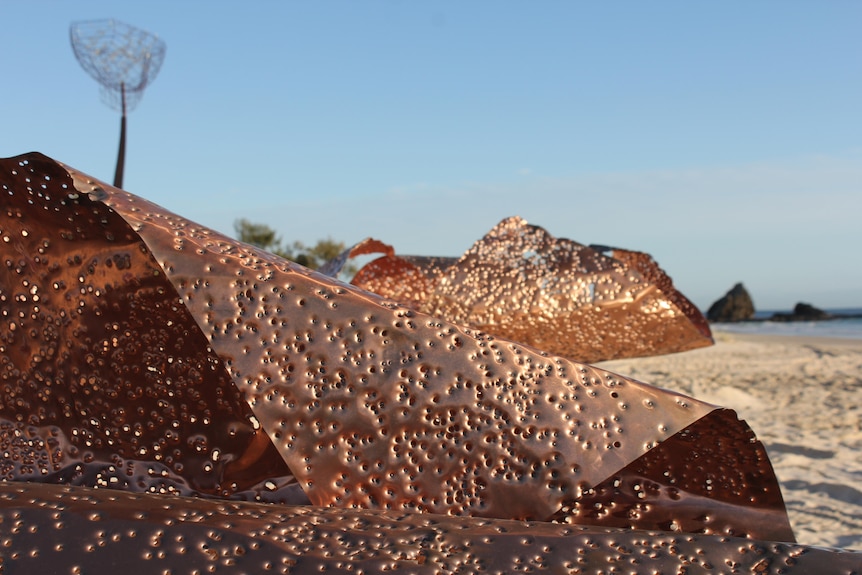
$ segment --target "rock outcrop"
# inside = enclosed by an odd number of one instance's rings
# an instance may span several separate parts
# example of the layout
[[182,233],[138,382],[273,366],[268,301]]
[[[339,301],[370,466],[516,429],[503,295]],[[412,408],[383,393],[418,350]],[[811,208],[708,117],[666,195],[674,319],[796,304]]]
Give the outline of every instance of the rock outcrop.
[[836,317],[810,304],[800,302],[795,305],[793,313],[789,314],[779,313],[774,314],[769,320],[776,321],[810,321],[832,319]]
[[712,322],[733,322],[749,320],[754,316],[755,310],[751,297],[741,282],[737,284],[721,298],[712,304],[707,312],[707,319]]

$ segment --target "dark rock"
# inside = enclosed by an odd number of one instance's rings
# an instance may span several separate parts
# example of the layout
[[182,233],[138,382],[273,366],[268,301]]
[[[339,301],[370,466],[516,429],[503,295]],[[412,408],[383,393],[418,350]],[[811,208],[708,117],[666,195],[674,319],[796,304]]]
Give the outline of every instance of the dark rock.
[[749,294],[742,283],[737,283],[729,292],[711,305],[707,313],[707,319],[712,322],[733,322],[749,320],[753,317],[755,310],[753,302]]
[[774,314],[769,320],[776,321],[808,321],[832,319],[836,317],[824,311],[809,304],[800,302],[796,304],[792,314],[778,313]]
[[794,311],[794,315],[798,316],[807,317],[814,319],[822,319],[828,317],[828,313],[809,304],[800,302],[796,304]]

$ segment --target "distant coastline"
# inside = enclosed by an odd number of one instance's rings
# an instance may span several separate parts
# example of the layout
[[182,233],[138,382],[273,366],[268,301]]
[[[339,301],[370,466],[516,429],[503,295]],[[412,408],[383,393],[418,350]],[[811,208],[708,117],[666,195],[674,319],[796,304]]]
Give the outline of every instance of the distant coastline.
[[765,310],[756,312],[754,317],[750,319],[731,323],[718,322],[709,324],[714,332],[719,332],[760,335],[779,335],[783,336],[839,338],[862,339],[862,308],[842,308],[838,309],[825,309],[828,315],[817,318],[786,319],[793,313],[782,310]]
[[755,312],[754,317],[746,320],[740,320],[740,322],[758,322],[773,321],[790,322],[827,321],[847,319],[862,319],[862,308],[843,308],[841,309],[823,310],[827,315],[815,317],[795,315],[793,311],[785,311],[771,310]]

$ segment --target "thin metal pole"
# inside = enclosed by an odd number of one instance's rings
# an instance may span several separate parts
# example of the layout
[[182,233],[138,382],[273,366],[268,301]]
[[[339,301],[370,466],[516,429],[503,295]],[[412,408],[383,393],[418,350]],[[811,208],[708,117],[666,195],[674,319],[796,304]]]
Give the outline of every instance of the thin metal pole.
[[121,106],[122,110],[121,125],[121,130],[119,148],[114,180],[114,187],[118,188],[122,188],[123,182],[126,139],[126,122],[127,124],[126,111],[125,84],[121,82]]

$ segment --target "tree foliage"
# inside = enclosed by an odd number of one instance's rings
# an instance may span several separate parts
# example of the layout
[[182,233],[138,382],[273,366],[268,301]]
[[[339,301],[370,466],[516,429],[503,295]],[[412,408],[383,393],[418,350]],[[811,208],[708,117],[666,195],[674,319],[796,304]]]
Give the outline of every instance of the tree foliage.
[[[342,253],[345,248],[344,242],[339,242],[329,237],[320,240],[313,246],[306,246],[303,242],[295,241],[287,245],[283,244],[276,231],[265,224],[251,222],[243,217],[234,221],[234,229],[239,240],[300,264],[313,269],[317,269],[326,262]],[[346,265],[342,272],[351,276],[356,270],[354,266]]]
[[244,218],[241,218],[234,221],[234,229],[239,240],[278,255],[282,255],[280,252],[281,238],[277,236],[277,232],[265,224],[254,223]]

